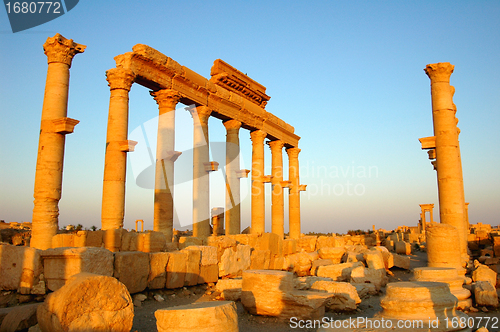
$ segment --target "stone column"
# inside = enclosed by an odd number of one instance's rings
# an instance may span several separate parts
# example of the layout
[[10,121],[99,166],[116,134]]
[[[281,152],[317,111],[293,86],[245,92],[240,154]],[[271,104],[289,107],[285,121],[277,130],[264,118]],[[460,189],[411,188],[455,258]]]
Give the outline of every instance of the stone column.
[[299,166],[298,155],[301,150],[296,147],[292,148],[287,148],[286,151],[288,155],[289,161],[289,179],[291,183],[289,190],[289,234],[290,238],[295,239],[299,239],[301,234],[300,204],[300,189],[299,170]]
[[271,208],[272,222],[272,233],[279,235],[282,239],[284,236],[284,203],[282,182],[283,180],[283,165],[282,150],[284,143],[280,140],[268,142],[268,144],[271,150],[272,168],[272,177],[271,181],[272,185],[272,204]]
[[175,108],[181,97],[177,91],[169,89],[164,89],[151,93],[159,106],[158,130],[156,158],[155,175],[154,212],[154,231],[162,232],[165,236],[168,242],[172,242],[174,209],[173,199],[174,163],[179,154],[174,151],[175,147]]
[[469,234],[470,230],[469,231],[470,226],[469,219],[469,204],[471,203],[466,202],[465,205],[465,211],[466,227],[466,234]]
[[129,92],[135,78],[134,74],[131,70],[120,68],[113,68],[106,72],[107,80],[110,87],[110,99],[107,132],[102,201],[101,224],[102,230],[106,230],[119,229],[123,227],[124,212],[125,206],[125,189],[127,152],[133,151],[134,141],[127,141],[128,127]]
[[459,246],[461,255],[463,260],[468,260],[467,251],[467,235],[465,231],[465,218],[464,213],[465,209],[464,198],[463,178],[461,168],[458,134],[457,121],[455,117],[456,110],[452,101],[453,90],[449,83],[450,77],[455,67],[449,63],[427,64],[425,71],[431,81],[431,87],[434,133],[436,141],[436,165],[438,181],[438,191],[440,210],[440,219],[441,223],[451,225],[457,229],[459,236]]
[[69,83],[69,71],[74,55],[84,52],[86,46],[75,43],[71,39],[67,39],[57,33],[54,37],[48,38],[43,47],[48,59],[48,66],[44,99],[42,110],[39,143],[34,188],[34,206],[32,220],[32,231],[31,246],[40,249],[47,249],[52,247],[52,237],[57,233],[59,212],[58,203],[61,197],[65,139],[65,135],[73,132],[74,127],[79,121],[67,117],[67,110]]
[[251,132],[252,148],[252,169],[251,173],[252,185],[251,191],[252,195],[251,208],[251,234],[260,234],[265,233],[265,206],[264,175],[264,141],[267,135],[267,133],[261,130],[256,130]]
[[193,236],[203,238],[210,236],[210,229],[209,174],[210,169],[209,154],[209,141],[208,122],[211,112],[209,108],[205,106],[199,106],[190,110],[193,117],[194,128],[193,135]]
[[227,132],[226,137],[226,208],[225,223],[226,235],[235,234],[240,234],[241,230],[241,218],[240,195],[240,180],[237,173],[240,171],[240,162],[239,155],[240,151],[239,144],[239,130],[242,124],[242,123],[236,120],[229,120],[223,122]]

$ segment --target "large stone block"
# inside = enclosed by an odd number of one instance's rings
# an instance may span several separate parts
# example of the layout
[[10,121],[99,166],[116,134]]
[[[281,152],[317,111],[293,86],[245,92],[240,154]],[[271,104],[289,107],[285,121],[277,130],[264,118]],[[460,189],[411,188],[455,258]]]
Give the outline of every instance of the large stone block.
[[170,252],[169,260],[167,266],[167,271],[166,288],[172,289],[173,288],[179,288],[184,286],[185,277],[186,271],[186,262],[189,255],[185,252]]
[[201,246],[203,245],[203,241],[201,238],[189,236],[183,236],[179,238],[179,249],[183,249],[190,246]]
[[311,290],[318,291],[327,292],[333,295],[325,302],[325,307],[331,311],[351,311],[356,310],[358,304],[362,302],[359,296],[355,287],[350,284],[345,282],[323,281],[317,281],[311,286]]
[[227,301],[236,301],[241,299],[242,285],[242,279],[221,279],[217,281],[216,287],[216,291],[221,293],[222,298]]
[[329,295],[324,293],[309,291],[301,291],[293,290],[293,276],[290,272],[267,270],[249,270],[243,272],[242,292],[241,303],[251,314],[256,315],[274,316],[283,319],[289,319],[292,317],[299,319],[318,319],[322,317],[324,313],[324,304]]
[[22,294],[29,294],[32,288],[38,281],[43,269],[40,253],[40,250],[29,247],[20,247],[7,244],[0,244],[0,290],[17,290]]
[[251,247],[246,245],[238,245],[235,247],[229,248],[225,250],[220,260],[219,265],[219,277],[227,276],[232,277],[241,275],[242,271],[249,269],[251,264]]
[[320,236],[317,238],[316,249],[317,250],[318,250],[322,248],[326,248],[335,247],[335,237],[329,236]]
[[500,257],[500,236],[494,236],[493,239],[493,243],[494,253],[495,257]]
[[155,311],[158,332],[184,332],[188,331],[207,332],[219,331],[238,332],[238,317],[235,303],[231,301],[217,301],[215,302],[203,302],[166,308]]
[[113,253],[106,249],[93,247],[85,247],[81,248],[58,248],[48,249],[41,252],[44,268],[44,275],[48,289],[55,291],[64,285],[69,278],[74,275],[79,273],[84,272],[107,276],[113,276],[113,268],[114,260]]
[[347,263],[337,264],[331,265],[319,266],[317,270],[317,276],[330,278],[334,281],[349,281],[350,279],[352,269],[361,266],[365,266],[360,262],[356,262],[354,263]]
[[31,327],[37,324],[37,308],[42,304],[38,303],[33,304],[23,305],[8,308],[9,312],[3,318],[0,313],[0,331],[5,332],[26,331]]
[[263,233],[259,238],[258,236],[255,249],[260,250],[270,250],[272,256],[283,256],[283,239],[279,235],[272,233]]
[[316,250],[316,248],[317,236],[304,236],[297,240],[297,248],[299,251],[312,252]]
[[218,264],[215,264],[211,265],[201,265],[200,268],[200,273],[198,281],[198,284],[209,283],[214,283],[218,281],[219,272],[219,268]]
[[410,265],[411,261],[409,256],[405,256],[391,253],[392,261],[392,265],[395,267],[401,268],[403,269],[410,270]]
[[139,245],[139,234],[136,232],[124,232],[123,231],[120,251],[138,251]]
[[116,278],[127,287],[128,291],[132,294],[143,291],[148,286],[149,268],[149,254],[142,252],[119,252],[115,253],[114,272],[114,277]]
[[397,254],[407,255],[411,255],[411,244],[407,242],[403,241],[398,241],[396,242],[395,243],[395,250]]
[[285,258],[287,262],[288,270],[293,272],[300,277],[304,276],[309,275],[311,270],[312,266],[313,257],[308,253],[304,252],[300,252],[295,254],[287,256]]
[[116,252],[120,251],[122,239],[122,236],[124,232],[126,233],[127,231],[123,229],[106,229],[108,230],[104,230],[103,237],[103,239],[104,247],[109,250],[113,252]]
[[297,240],[295,239],[286,239],[284,240],[283,241],[283,256],[295,254],[297,251]]
[[317,269],[319,266],[332,265],[334,264],[332,260],[330,259],[320,259],[312,261],[312,263],[310,273],[311,276],[315,276],[317,272]]
[[269,250],[253,250],[251,254],[251,262],[250,269],[256,269],[260,270],[265,269],[269,269],[270,265],[271,257],[271,251]]
[[325,248],[321,248],[318,252],[320,258],[323,259],[331,259],[334,264],[338,264],[341,262],[342,258],[346,251],[345,247],[329,247]]
[[300,290],[309,290],[316,281],[332,281],[332,279],[330,278],[326,278],[314,276],[306,276],[304,277],[298,277],[293,279],[294,287],[295,289]]
[[491,306],[495,307],[498,306],[498,295],[495,288],[491,284],[490,282],[486,281],[476,281],[473,287],[473,290],[475,298],[476,305],[481,306]]
[[236,240],[238,244],[247,245],[248,245],[254,249],[257,247],[257,242],[260,237],[259,235],[255,234],[234,234],[232,235],[228,235],[226,236],[230,238]]
[[237,241],[226,236],[209,236],[206,241],[208,246],[212,246],[217,248],[217,258],[219,262],[226,249],[231,248],[233,248],[237,246]]
[[496,286],[497,278],[497,273],[487,266],[482,264],[481,264],[476,260],[474,263],[475,269],[472,274],[472,280],[475,281],[488,281],[494,287]]
[[386,273],[385,268],[378,269],[366,268],[363,266],[359,266],[352,269],[351,274],[351,282],[356,283],[370,283],[374,284],[377,290],[378,291],[387,284],[388,280]]
[[52,237],[52,248],[72,247],[74,247],[74,234],[56,234],[56,235]]
[[165,288],[166,282],[166,268],[168,263],[169,257],[169,253],[163,252],[159,252],[155,253],[150,253],[150,272],[148,278],[148,289],[161,289]]
[[382,253],[378,250],[374,249],[364,253],[363,257],[366,263],[369,268],[378,269],[385,269],[385,265],[384,260]]
[[394,266],[394,263],[393,254],[389,252],[389,251],[386,247],[380,246],[378,246],[374,248],[379,251],[382,255],[384,261],[384,265],[387,270]]
[[201,266],[206,266],[211,265],[218,264],[217,255],[217,248],[210,246],[190,246],[185,248],[185,250],[196,250],[201,252]]
[[103,244],[103,239],[104,231],[100,230],[96,231],[90,231],[87,233],[86,240],[86,245],[84,246],[91,247],[101,247]]
[[182,250],[181,252],[187,253],[186,266],[186,272],[184,280],[184,286],[193,286],[198,284],[199,275],[200,275],[201,254],[201,250]]
[[42,332],[96,331],[129,332],[132,328],[134,313],[132,298],[124,285],[112,277],[81,273],[71,277],[62,288],[48,295],[44,303],[39,307],[37,312],[38,324]]
[[165,247],[166,239],[165,235],[161,232],[151,231],[143,233],[139,233],[138,238],[138,250],[144,252],[148,253],[153,252],[158,252],[162,251]]
[[74,247],[85,247],[86,245],[87,239],[87,235],[89,231],[88,231],[83,230],[79,231],[75,234],[74,235],[73,241],[74,243]]

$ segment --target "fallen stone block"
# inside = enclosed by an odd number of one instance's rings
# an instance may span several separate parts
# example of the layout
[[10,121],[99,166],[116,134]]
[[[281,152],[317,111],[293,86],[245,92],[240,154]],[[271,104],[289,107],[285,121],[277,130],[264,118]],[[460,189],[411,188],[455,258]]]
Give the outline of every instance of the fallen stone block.
[[320,259],[312,261],[311,269],[309,274],[312,276],[315,276],[317,271],[317,269],[319,266],[332,265],[334,264],[332,260],[330,259]]
[[317,281],[312,285],[311,290],[318,291],[326,292],[333,295],[325,301],[325,307],[331,311],[351,311],[356,310],[357,304],[361,303],[361,299],[358,295],[356,288],[350,284],[345,282],[325,281]]
[[319,266],[317,270],[317,276],[330,278],[334,281],[349,281],[350,279],[352,269],[361,266],[365,266],[360,262],[353,263],[344,263],[331,265]]
[[139,245],[139,234],[136,232],[123,232],[122,236],[121,247],[120,251],[138,251]]
[[25,330],[37,324],[37,309],[40,303],[31,304],[18,306],[9,308],[10,310],[1,322],[0,327],[0,332],[12,332]]
[[113,270],[114,258],[113,253],[106,249],[93,247],[85,247],[83,248],[54,248],[41,251],[41,256],[43,260],[45,282],[48,289],[55,291],[63,286],[70,277],[76,274],[84,272],[108,276],[113,276]]
[[185,248],[185,250],[196,250],[201,252],[201,261],[200,265],[203,266],[218,264],[217,255],[217,248],[212,246],[190,246]]
[[271,255],[271,251],[269,250],[253,250],[251,254],[251,262],[250,269],[269,269],[270,265]]
[[218,281],[219,273],[219,268],[218,264],[215,264],[211,265],[201,265],[200,268],[200,273],[198,281],[198,284],[209,283],[214,283]]
[[351,285],[355,287],[357,291],[360,298],[365,298],[369,296],[370,295],[377,295],[378,291],[375,285],[371,283],[351,283]]
[[300,251],[308,252],[312,252],[316,250],[316,246],[317,236],[302,236],[301,238],[297,240],[297,249]]
[[297,251],[297,240],[295,239],[286,239],[284,240],[283,241],[283,256],[295,254]]
[[203,302],[166,308],[155,311],[156,323],[158,332],[183,332],[187,331],[208,332],[219,331],[238,332],[238,320],[236,306],[234,302],[224,301],[217,301],[215,302]]
[[216,291],[221,293],[222,298],[227,301],[236,301],[241,299],[242,285],[242,281],[241,277],[236,279],[221,279],[217,281],[216,287]]
[[104,231],[100,230],[96,230],[98,231],[88,231],[86,235],[86,242],[85,246],[88,247],[101,247],[103,244],[103,239]]
[[237,244],[248,245],[253,248],[256,248],[259,235],[255,234],[233,234],[231,235],[225,235],[228,236],[228,237],[237,241]]
[[187,254],[186,265],[186,272],[184,280],[184,286],[193,286],[199,283],[198,282],[200,273],[201,255],[201,251],[197,250],[180,250]]
[[388,280],[385,269],[384,268],[380,269],[365,268],[364,266],[359,266],[352,269],[350,277],[351,278],[351,282],[356,283],[370,283],[374,284],[377,290],[378,291],[387,284]]
[[132,294],[141,292],[148,286],[149,268],[149,255],[150,254],[138,251],[136,252],[119,252],[115,253],[114,272],[114,277],[116,278],[127,287],[128,291]]
[[410,257],[396,254],[391,254],[392,258],[392,263],[394,267],[402,268],[403,269],[410,270],[410,266],[411,260],[410,262]]
[[498,307],[498,295],[496,289],[492,286],[490,282],[486,281],[477,281],[473,286],[473,291],[475,299],[476,305],[481,306],[487,306]]
[[231,277],[240,276],[243,271],[249,269],[251,264],[251,247],[246,245],[238,245],[235,247],[229,248],[225,250],[219,262],[219,277],[223,277],[227,276]]
[[287,256],[286,258],[288,269],[289,270],[294,273],[299,277],[309,275],[312,265],[312,261],[311,263],[313,257],[308,253],[304,252],[300,252],[295,254]]
[[208,246],[212,246],[217,248],[217,258],[218,262],[220,262],[222,256],[226,250],[226,249],[235,247],[238,245],[236,240],[230,238],[226,236],[209,236],[206,241]]
[[298,290],[309,290],[315,282],[320,281],[334,281],[330,278],[328,278],[313,276],[307,276],[303,277],[293,278],[294,284],[294,288]]
[[396,242],[395,243],[395,250],[397,254],[407,255],[411,255],[411,244],[407,242],[403,241],[398,241]]
[[52,237],[52,248],[72,247],[75,247],[74,242],[74,234],[56,234],[56,235]]
[[272,256],[283,256],[283,239],[279,235],[272,233],[263,233],[257,240],[255,249],[260,250],[269,250]]
[[374,249],[364,253],[363,257],[368,267],[374,269],[385,269],[385,265],[384,260],[382,253],[378,250]]
[[144,252],[149,253],[154,252],[158,252],[162,251],[165,247],[166,243],[166,239],[165,235],[161,232],[153,231],[148,231],[144,233],[139,233],[138,238],[138,250]]
[[203,241],[201,238],[195,237],[191,237],[183,236],[179,238],[179,249],[183,249],[190,246],[201,246],[203,245]]
[[497,280],[497,273],[488,267],[488,266],[481,264],[476,260],[474,263],[475,269],[472,274],[472,280],[476,282],[477,281],[487,281],[494,287],[496,286]]
[[320,258],[323,259],[331,259],[334,264],[338,264],[341,262],[342,258],[346,251],[345,247],[332,247],[328,248],[321,248],[318,252]]
[[125,285],[113,277],[103,276],[86,273],[81,273],[71,277],[65,285],[58,290],[48,295],[45,301],[37,310],[38,324],[42,332],[95,331],[129,332],[132,328],[134,313],[132,299]]

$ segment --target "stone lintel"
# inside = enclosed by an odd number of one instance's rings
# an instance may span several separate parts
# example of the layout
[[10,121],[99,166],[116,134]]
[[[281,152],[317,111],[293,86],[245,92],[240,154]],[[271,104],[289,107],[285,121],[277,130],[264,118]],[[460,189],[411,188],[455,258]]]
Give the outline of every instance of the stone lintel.
[[261,178],[263,183],[270,183],[273,177],[272,175],[268,175],[266,176],[262,176]]
[[292,185],[292,182],[288,180],[284,181],[280,181],[280,184],[282,188],[288,188],[290,189]]
[[422,146],[421,149],[435,149],[436,147],[436,137],[434,136],[430,136],[432,137],[428,137],[420,138],[419,141],[420,142]]
[[126,140],[118,142],[119,148],[120,151],[125,152],[133,152],[135,148],[135,144],[136,146],[138,142],[137,141],[129,140]]
[[265,108],[266,104],[270,100],[270,96],[265,94],[266,88],[262,85],[220,59],[216,59],[211,69],[211,77],[210,81],[214,83],[238,94],[244,98],[260,106],[261,108]]
[[303,185],[299,185],[299,191],[306,191],[306,189],[307,185],[301,184]]
[[73,133],[74,131],[74,127],[81,121],[77,120],[71,118],[66,117],[52,120],[54,131],[54,132],[59,133],[64,135]]
[[215,161],[210,161],[212,162],[207,162],[203,163],[204,167],[206,172],[217,171],[218,169],[219,163]]
[[161,155],[161,159],[164,160],[168,160],[174,162],[175,162],[182,153],[183,152],[175,151],[168,151]]
[[236,171],[236,174],[237,178],[248,178],[248,174],[250,173],[250,170],[246,169],[241,169],[243,170]]

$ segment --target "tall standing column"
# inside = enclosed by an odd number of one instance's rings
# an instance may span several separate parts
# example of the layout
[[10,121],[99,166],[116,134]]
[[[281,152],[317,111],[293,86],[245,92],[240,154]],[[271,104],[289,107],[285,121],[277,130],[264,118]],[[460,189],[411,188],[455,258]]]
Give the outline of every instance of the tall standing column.
[[105,161],[103,181],[102,209],[101,216],[101,226],[103,230],[119,229],[123,227],[125,203],[126,157],[126,153],[132,150],[132,141],[127,141],[128,122],[129,92],[135,78],[134,73],[130,70],[119,68],[113,68],[106,72],[107,80],[110,87],[110,99],[107,131]]
[[252,195],[251,208],[251,234],[260,234],[265,233],[265,202],[264,179],[264,141],[267,135],[267,133],[261,130],[256,130],[251,132],[252,148],[252,169],[251,173],[252,185],[251,191]]
[[194,128],[193,135],[193,236],[203,238],[210,236],[210,224],[209,185],[209,163],[209,143],[208,122],[211,112],[209,108],[205,106],[200,106],[190,110],[193,117]]
[[289,234],[290,238],[295,239],[299,239],[301,232],[300,205],[300,194],[299,165],[298,156],[301,150],[295,147],[293,148],[287,148],[286,151],[288,155],[289,161],[289,178],[290,182],[289,195]]
[[175,147],[175,108],[181,97],[177,91],[169,89],[164,89],[151,93],[159,106],[157,144],[155,174],[154,213],[154,220],[153,229],[164,234],[168,243],[172,241],[173,231],[174,203],[173,205],[174,163],[179,154],[174,151]]
[[272,185],[272,204],[271,208],[272,222],[272,232],[283,238],[284,236],[284,203],[282,182],[283,180],[283,163],[282,150],[284,143],[280,140],[276,140],[268,143],[271,150],[272,166],[272,177],[271,181]]
[[227,132],[226,137],[226,212],[225,217],[226,235],[235,234],[240,234],[241,230],[241,218],[240,195],[240,180],[237,173],[240,171],[240,162],[239,155],[240,151],[239,142],[239,130],[242,124],[240,121],[234,120],[229,120],[223,122]]
[[47,249],[52,247],[52,237],[57,233],[59,212],[58,203],[61,197],[65,139],[65,135],[73,132],[74,127],[79,121],[67,117],[67,110],[69,83],[69,71],[74,55],[84,52],[86,46],[75,43],[71,39],[67,39],[57,33],[54,37],[48,38],[43,47],[48,59],[48,66],[43,106],[42,111],[34,190],[34,206],[32,220],[32,231],[31,246],[40,249]]
[[457,122],[455,116],[456,110],[452,101],[453,90],[449,83],[450,77],[455,67],[449,63],[427,64],[425,71],[431,81],[431,87],[434,133],[436,140],[436,163],[438,182],[438,191],[440,210],[440,219],[441,223],[454,226],[458,231],[460,242],[460,250],[463,260],[467,259],[467,235],[465,231],[465,224],[464,209],[465,211],[463,180],[460,157]]

